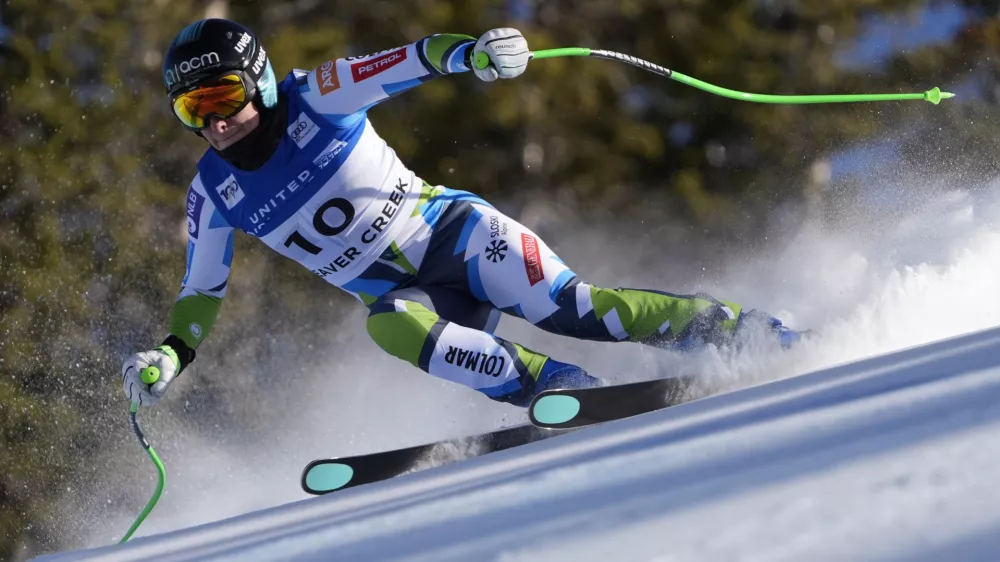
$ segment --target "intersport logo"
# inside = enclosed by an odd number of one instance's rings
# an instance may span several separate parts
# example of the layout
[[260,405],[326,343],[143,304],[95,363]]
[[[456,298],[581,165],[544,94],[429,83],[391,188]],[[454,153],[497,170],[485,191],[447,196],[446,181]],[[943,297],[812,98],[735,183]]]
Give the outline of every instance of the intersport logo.
[[376,75],[406,60],[407,56],[406,47],[386,53],[375,58],[365,60],[351,64],[351,70],[353,81],[357,83]]
[[523,232],[521,235],[522,249],[526,271],[531,287],[544,279],[544,273],[538,246],[538,240],[533,236]]
[[185,75],[198,70],[209,68],[221,64],[220,58],[217,52],[213,52],[200,55],[178,64],[174,64],[173,68],[167,69],[164,79],[169,87],[182,80]]

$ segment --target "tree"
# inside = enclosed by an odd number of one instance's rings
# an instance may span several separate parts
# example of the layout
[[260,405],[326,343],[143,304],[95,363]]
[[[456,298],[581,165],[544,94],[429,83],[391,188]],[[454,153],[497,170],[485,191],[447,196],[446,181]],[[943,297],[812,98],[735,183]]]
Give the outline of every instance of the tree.
[[[159,82],[162,52],[179,28],[210,13],[236,18],[262,35],[279,76],[295,67],[312,68],[331,58],[382,50],[437,32],[478,33],[508,23],[524,31],[533,49],[581,45],[627,52],[722,86],[768,94],[919,90],[938,84],[962,86],[963,103],[946,105],[897,104],[795,107],[755,105],[726,100],[611,61],[558,59],[534,61],[520,79],[485,85],[470,75],[437,79],[370,111],[377,130],[418,174],[429,181],[481,193],[523,214],[583,203],[628,221],[669,216],[680,225],[696,225],[743,244],[753,244],[765,208],[802,199],[806,175],[827,153],[892,134],[905,163],[917,169],[960,160],[969,147],[995,146],[997,57],[996,2],[966,1],[970,24],[953,39],[895,55],[879,68],[858,70],[836,64],[839,51],[862,35],[867,17],[923,8],[932,3],[915,0],[844,0],[840,2],[616,0],[350,2],[275,1],[270,3],[78,1],[56,3],[10,0],[4,6],[7,53],[0,53],[0,491],[0,559],[80,545],[87,528],[69,535],[59,521],[66,486],[81,486],[116,503],[135,500],[108,479],[107,472],[147,471],[127,432],[117,373],[124,356],[159,342],[184,269],[184,193],[204,144],[175,124]],[[283,350],[326,345],[323,328],[337,325],[340,317],[315,311],[348,300],[324,283],[245,237],[239,237],[229,295],[213,337],[201,347],[186,384],[157,409],[158,421],[212,434],[220,429],[197,426],[211,408],[226,412],[220,424],[228,434],[251,433],[269,422],[264,401],[246,398],[275,383],[272,371],[301,369],[304,363]],[[981,164],[982,175],[997,172],[995,162]]]

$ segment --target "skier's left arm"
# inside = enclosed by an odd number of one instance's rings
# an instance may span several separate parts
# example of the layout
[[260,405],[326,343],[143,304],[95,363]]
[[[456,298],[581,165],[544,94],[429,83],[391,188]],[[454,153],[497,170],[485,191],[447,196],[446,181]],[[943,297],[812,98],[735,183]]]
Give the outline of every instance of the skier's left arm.
[[[336,121],[358,114],[387,99],[437,77],[471,70],[483,81],[492,81],[498,78],[513,78],[524,72],[531,54],[521,32],[508,28],[490,30],[478,39],[467,35],[451,34],[437,34],[426,37],[411,44],[361,57],[350,57],[328,61],[309,73],[300,84],[301,95],[314,109]],[[473,68],[471,62],[479,51],[489,56],[491,65],[482,70]]]

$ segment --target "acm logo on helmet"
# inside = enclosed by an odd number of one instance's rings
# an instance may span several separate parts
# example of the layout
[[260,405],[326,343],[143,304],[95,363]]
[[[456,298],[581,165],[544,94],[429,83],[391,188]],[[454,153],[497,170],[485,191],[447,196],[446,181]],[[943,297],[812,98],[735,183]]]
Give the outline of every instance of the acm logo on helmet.
[[195,56],[190,59],[174,64],[173,68],[167,69],[164,75],[164,80],[169,88],[183,80],[186,75],[198,70],[206,69],[221,65],[221,61],[217,52],[213,51],[199,56]]

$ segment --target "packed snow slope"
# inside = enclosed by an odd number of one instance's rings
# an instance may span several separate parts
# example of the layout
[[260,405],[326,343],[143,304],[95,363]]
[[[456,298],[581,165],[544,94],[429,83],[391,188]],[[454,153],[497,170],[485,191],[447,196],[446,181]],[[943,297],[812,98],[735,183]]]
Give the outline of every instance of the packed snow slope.
[[996,478],[1000,449],[1000,329],[992,329],[687,403],[667,410],[588,429],[507,451],[201,526],[138,539],[129,544],[55,555],[44,560],[464,560],[988,560],[1000,552],[1000,489]]

